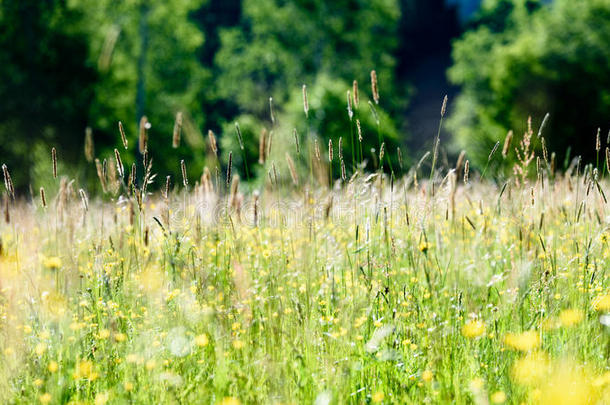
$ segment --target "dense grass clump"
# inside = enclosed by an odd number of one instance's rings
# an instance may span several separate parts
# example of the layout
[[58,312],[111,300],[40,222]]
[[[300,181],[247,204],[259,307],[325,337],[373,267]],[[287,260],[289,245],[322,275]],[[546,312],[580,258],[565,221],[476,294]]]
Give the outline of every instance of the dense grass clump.
[[591,171],[576,171],[563,177],[506,183],[504,187],[486,181],[463,183],[452,170],[442,182],[419,184],[415,174],[393,182],[383,175],[356,174],[333,189],[300,187],[269,181],[261,193],[242,194],[237,177],[226,196],[219,192],[208,172],[192,190],[180,187],[145,197],[134,187],[112,202],[90,199],[64,180],[57,196],[27,200],[9,200],[5,220],[1,225],[0,272],[0,395],[2,403],[382,403],[601,403],[610,399],[608,361],[610,300],[607,269],[610,262],[608,210],[601,184]]

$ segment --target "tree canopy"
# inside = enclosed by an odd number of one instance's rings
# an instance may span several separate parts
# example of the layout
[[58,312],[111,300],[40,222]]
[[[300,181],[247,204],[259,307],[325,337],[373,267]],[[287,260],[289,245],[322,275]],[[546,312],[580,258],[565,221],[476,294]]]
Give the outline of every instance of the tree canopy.
[[595,152],[595,139],[598,126],[607,131],[607,112],[610,106],[610,78],[607,73],[610,67],[610,0],[556,0],[551,3],[521,0],[495,0],[486,2],[477,28],[467,33],[455,43],[453,51],[454,65],[449,72],[451,80],[463,88],[455,104],[450,124],[458,147],[465,148],[476,162],[484,164],[493,145],[504,138],[510,129],[521,135],[526,129],[528,115],[532,116],[535,126],[540,124],[546,114],[550,114],[545,130],[549,150],[557,152],[562,162],[567,148],[572,147],[572,156],[577,154],[590,159]]
[[[0,4],[0,76],[4,78],[0,82],[0,150],[3,162],[25,168],[33,165],[35,156],[32,152],[38,146],[60,140],[67,146],[77,133],[82,138],[88,119],[88,107],[94,98],[93,85],[97,80],[97,70],[88,61],[88,44],[78,23],[82,17],[80,11],[69,7],[62,1],[42,1],[34,0],[10,1],[2,0]],[[14,174],[16,184],[23,187],[29,179],[29,174],[25,169]],[[72,153],[71,159],[77,160],[75,149],[65,148],[65,153]]]

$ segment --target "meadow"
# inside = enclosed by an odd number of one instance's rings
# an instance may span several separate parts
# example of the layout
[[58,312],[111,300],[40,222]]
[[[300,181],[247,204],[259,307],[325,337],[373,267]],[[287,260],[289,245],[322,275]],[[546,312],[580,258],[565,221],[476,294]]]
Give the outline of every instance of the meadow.
[[585,165],[577,159],[561,174],[544,148],[532,149],[536,138],[531,131],[491,151],[490,159],[503,159],[507,148],[516,149],[519,158],[511,176],[503,178],[472,170],[463,155],[456,165],[441,165],[437,149],[400,175],[349,167],[347,178],[341,150],[329,155],[310,144],[298,152],[320,162],[341,158],[342,173],[330,173],[332,187],[317,184],[313,174],[296,172],[293,158],[275,163],[257,191],[224,168],[205,171],[201,179],[170,178],[150,192],[153,170],[141,171],[142,180],[119,161],[97,164],[105,196],[93,196],[57,171],[57,153],[52,153],[54,192],[15,193],[9,168],[4,166],[5,193],[0,238],[0,402],[20,404],[53,404],[192,403],[197,404],[314,403],[319,405],[349,403],[599,404],[610,402],[610,295],[607,269],[610,262],[607,164]]

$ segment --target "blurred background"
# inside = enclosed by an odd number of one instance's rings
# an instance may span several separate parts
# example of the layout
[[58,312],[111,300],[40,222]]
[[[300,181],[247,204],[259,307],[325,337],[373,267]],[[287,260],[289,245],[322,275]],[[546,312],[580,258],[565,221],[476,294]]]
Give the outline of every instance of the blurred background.
[[[464,148],[473,164],[485,165],[490,149],[512,129],[517,141],[526,129],[529,115],[536,131],[547,111],[551,115],[545,130],[550,150],[556,153],[558,166],[567,165],[572,156],[595,157],[595,136],[599,127],[606,141],[610,95],[610,0],[111,0],[0,0],[0,160],[10,166],[15,184],[22,189],[42,183],[50,176],[50,146],[57,147],[61,171],[96,189],[95,165],[87,159],[111,159],[114,148],[122,144],[117,124],[121,120],[130,143],[129,151],[120,150],[126,166],[137,160],[138,123],[143,115],[150,121],[149,140],[153,170],[163,178],[168,174],[179,175],[181,158],[186,160],[189,176],[199,178],[205,165],[212,167],[218,162],[208,146],[207,132],[212,129],[219,139],[221,166],[233,150],[239,172],[247,161],[253,179],[267,171],[258,161],[259,136],[272,131],[278,154],[293,147],[293,128],[303,135],[308,129],[325,141],[342,137],[347,148],[354,130],[346,111],[346,93],[357,79],[361,98],[356,114],[363,126],[365,150],[378,147],[376,122],[366,103],[371,97],[369,73],[375,68],[379,80],[380,102],[376,107],[388,154],[400,147],[406,160],[417,160],[432,144],[438,127],[442,98],[448,93],[450,102],[442,136],[443,158],[452,159]],[[177,149],[170,147],[177,112],[183,114],[182,141]],[[301,86],[307,83],[311,112],[307,122],[303,112]],[[238,121],[246,144],[244,154],[239,153],[234,123]],[[87,158],[84,153],[86,131],[93,135],[95,151]],[[510,170],[510,157],[493,169]],[[274,120],[271,116],[269,97],[273,98]]]

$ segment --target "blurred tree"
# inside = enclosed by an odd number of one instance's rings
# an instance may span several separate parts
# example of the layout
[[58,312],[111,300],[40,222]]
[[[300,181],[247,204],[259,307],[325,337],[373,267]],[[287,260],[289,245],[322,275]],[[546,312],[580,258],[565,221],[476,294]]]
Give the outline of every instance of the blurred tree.
[[[462,92],[456,103],[450,125],[454,131],[457,145],[467,149],[473,160],[485,165],[490,149],[497,140],[503,141],[508,129],[513,129],[518,136],[525,131],[528,115],[533,116],[535,129],[546,113],[551,113],[545,132],[550,151],[557,151],[561,160],[570,145],[574,153],[590,159],[595,153],[595,136],[598,126],[603,128],[607,121],[607,112],[610,107],[610,47],[610,0],[557,0],[546,6],[537,1],[515,0],[496,0],[486,2],[484,6],[485,20],[493,23],[484,23],[455,43],[453,54],[455,63],[449,73],[453,82],[462,85]],[[503,18],[498,19],[493,17],[495,11]]]
[[78,26],[82,16],[78,11],[70,9],[63,0],[0,0],[0,98],[0,156],[13,170],[14,181],[20,187],[27,185],[29,180],[28,168],[32,167],[33,161],[32,149],[35,144],[56,145],[63,158],[76,160],[76,156],[82,152],[82,143],[73,143],[74,136],[82,137],[86,126],[88,109],[93,96],[93,86],[96,80],[96,71],[87,61],[87,42]]
[[[95,98],[90,111],[90,124],[93,128],[95,139],[108,147],[100,151],[109,155],[113,147],[121,144],[117,124],[120,119],[124,124],[130,144],[130,150],[125,159],[128,164],[137,154],[138,123],[144,114],[152,125],[149,133],[149,152],[155,163],[153,170],[161,174],[172,173],[180,177],[179,159],[186,159],[190,176],[199,176],[204,162],[202,127],[205,121],[201,111],[201,103],[205,98],[205,85],[210,75],[199,63],[197,54],[203,43],[203,35],[194,23],[189,20],[191,12],[201,7],[203,0],[176,0],[169,2],[158,0],[132,0],[120,2],[109,0],[71,0],[74,6],[86,13],[85,27],[89,30],[91,45],[90,59],[97,64],[100,80],[95,89]],[[175,117],[178,112],[183,112],[182,140],[181,146],[175,150],[171,148]]]
[[242,20],[239,26],[220,30],[221,47],[214,58],[219,71],[215,81],[220,97],[234,101],[242,112],[249,112],[261,117],[267,117],[267,98],[272,95],[280,107],[294,90],[299,90],[302,83],[312,82],[315,75],[321,72],[327,72],[350,83],[355,78],[363,85],[368,82],[368,73],[375,68],[379,76],[384,96],[389,98],[393,91],[395,59],[393,53],[397,44],[396,34],[400,11],[397,0],[339,0],[330,2],[321,0],[242,0]]
[[[396,112],[400,111],[399,90],[395,85],[397,33],[400,10],[398,0],[340,0],[331,2],[320,0],[242,0],[241,5],[241,19],[238,26],[219,29],[220,47],[214,58],[215,68],[214,91],[218,98],[233,103],[235,114],[226,117],[227,121],[235,115],[250,115],[260,122],[260,127],[269,126],[269,97],[272,96],[283,127],[291,134],[291,129],[299,124],[294,114],[281,114],[283,106],[292,98],[300,99],[302,83],[332,83],[335,78],[343,85],[340,97],[328,97],[325,101],[337,104],[325,106],[326,111],[344,111],[343,129],[349,134],[350,129],[346,111],[346,91],[351,89],[351,83],[355,78],[359,82],[361,91],[364,95],[370,87],[369,71],[375,69],[379,78],[382,105]],[[311,120],[312,131],[330,136],[326,128],[316,126],[329,121]],[[385,125],[395,128],[395,123],[388,117]],[[321,76],[333,78],[330,80],[318,80]],[[253,125],[252,120],[248,119],[249,126]]]

